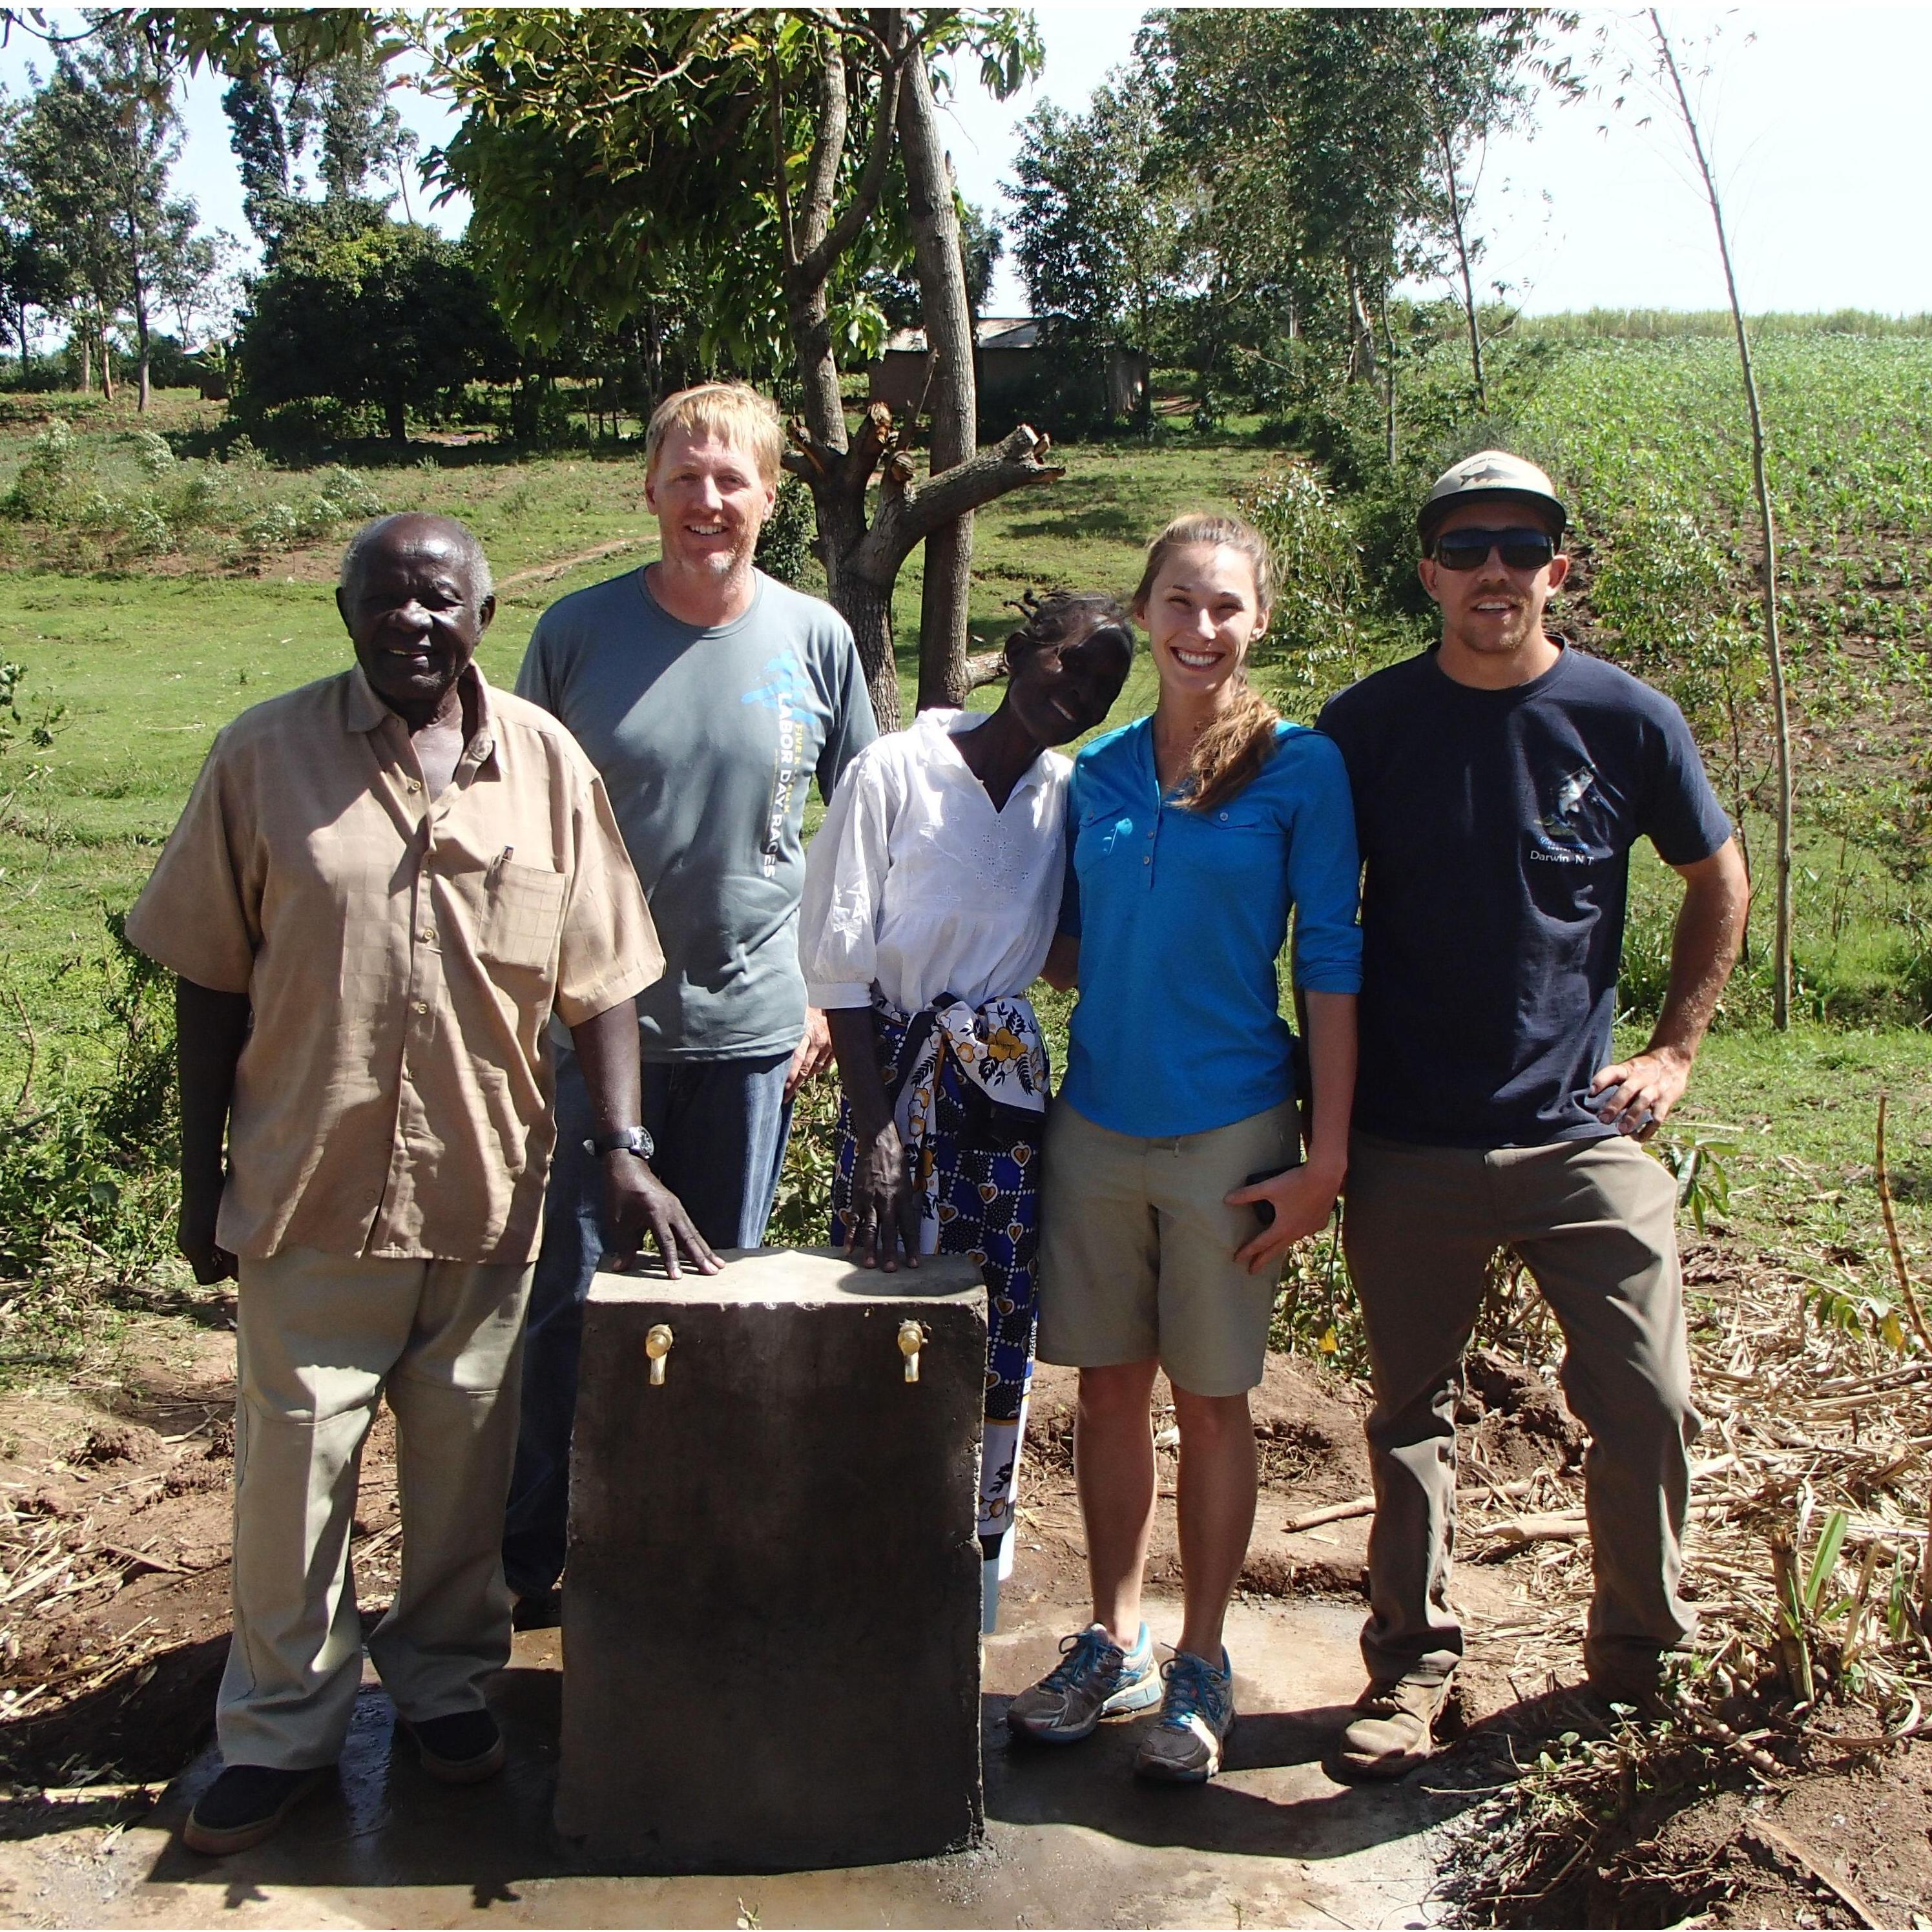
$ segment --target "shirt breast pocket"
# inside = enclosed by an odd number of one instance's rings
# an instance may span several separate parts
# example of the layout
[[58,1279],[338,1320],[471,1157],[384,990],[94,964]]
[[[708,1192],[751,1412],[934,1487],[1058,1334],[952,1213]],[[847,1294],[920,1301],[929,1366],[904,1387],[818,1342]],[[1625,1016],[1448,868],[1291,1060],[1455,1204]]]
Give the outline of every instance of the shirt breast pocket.
[[1082,812],[1076,834],[1075,865],[1076,872],[1084,874],[1117,856],[1130,853],[1134,846],[1135,820],[1116,810],[1101,808]]
[[479,954],[488,962],[507,967],[541,970],[550,968],[556,956],[566,896],[567,876],[545,868],[502,862],[494,867],[485,878],[484,913],[479,937]]
[[1267,862],[1282,842],[1282,826],[1274,815],[1238,802],[1203,812],[1185,810],[1176,814],[1178,818],[1192,820],[1198,830],[1190,842],[1189,859],[1210,868],[1242,874]]

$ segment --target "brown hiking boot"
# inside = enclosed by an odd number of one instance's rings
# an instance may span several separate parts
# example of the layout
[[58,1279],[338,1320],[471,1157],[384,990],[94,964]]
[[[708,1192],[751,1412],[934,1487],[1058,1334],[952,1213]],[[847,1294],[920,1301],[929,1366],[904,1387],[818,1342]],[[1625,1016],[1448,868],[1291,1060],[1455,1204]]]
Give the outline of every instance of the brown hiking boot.
[[1356,1716],[1341,1735],[1334,1756],[1334,1767],[1344,1777],[1352,1778],[1393,1778],[1402,1777],[1426,1761],[1433,1752],[1432,1726],[1448,1697],[1449,1683],[1410,1676],[1390,1682],[1372,1682],[1356,1702]]

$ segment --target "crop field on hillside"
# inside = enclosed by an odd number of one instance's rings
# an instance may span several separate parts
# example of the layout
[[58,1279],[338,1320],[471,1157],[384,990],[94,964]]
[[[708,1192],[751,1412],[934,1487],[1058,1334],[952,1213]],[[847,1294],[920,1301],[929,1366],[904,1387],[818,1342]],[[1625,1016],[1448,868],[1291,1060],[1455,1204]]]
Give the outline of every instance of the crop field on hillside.
[[[1932,956],[1924,880],[1932,858],[1932,781],[1927,764],[1932,667],[1932,340],[1807,334],[1766,336],[1755,352],[1771,444],[1769,472],[1780,544],[1780,614],[1788,667],[1797,783],[1799,1001],[1822,1016],[1922,1018],[1932,1010]],[[1734,345],[1718,338],[1580,344],[1556,358],[1517,420],[1524,442],[1541,453],[1572,491],[1578,514],[1581,634],[1675,695],[1691,717],[1726,803],[1744,806],[1755,856],[1768,855],[1772,739],[1756,578],[1762,554],[1751,487],[1749,439]],[[1732,998],[1742,1003],[1755,982],[1748,974]]]

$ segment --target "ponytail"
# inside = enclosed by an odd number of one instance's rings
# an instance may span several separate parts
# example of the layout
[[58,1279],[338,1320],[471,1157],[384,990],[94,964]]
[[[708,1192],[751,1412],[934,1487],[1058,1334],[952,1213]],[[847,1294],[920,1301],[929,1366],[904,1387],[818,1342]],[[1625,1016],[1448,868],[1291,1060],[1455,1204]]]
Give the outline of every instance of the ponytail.
[[1232,700],[1194,743],[1180,787],[1180,803],[1190,810],[1208,812],[1240,793],[1258,776],[1274,754],[1280,713],[1243,680],[1240,680]]
[[[1256,778],[1274,754],[1280,713],[1248,685],[1244,675],[1238,677],[1222,710],[1196,741],[1180,785],[1180,802],[1189,809],[1205,812],[1236,795]],[[1174,518],[1153,539],[1133,604],[1136,612],[1144,614],[1160,572],[1175,550],[1197,546],[1232,549],[1246,557],[1251,568],[1258,608],[1264,619],[1272,607],[1274,590],[1271,560],[1268,542],[1254,526],[1237,518],[1216,513],[1192,513]]]

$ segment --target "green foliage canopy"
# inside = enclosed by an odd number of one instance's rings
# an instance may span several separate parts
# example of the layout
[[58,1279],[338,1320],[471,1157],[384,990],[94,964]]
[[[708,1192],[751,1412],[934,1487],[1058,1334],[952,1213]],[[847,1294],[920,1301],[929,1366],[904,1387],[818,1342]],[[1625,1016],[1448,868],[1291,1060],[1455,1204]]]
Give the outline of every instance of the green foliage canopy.
[[465,247],[421,226],[392,222],[379,203],[345,199],[322,205],[306,219],[284,231],[242,322],[238,347],[241,399],[257,410],[307,398],[330,398],[380,407],[392,440],[405,440],[408,409],[425,407],[471,380],[505,380],[517,372],[515,352]]

